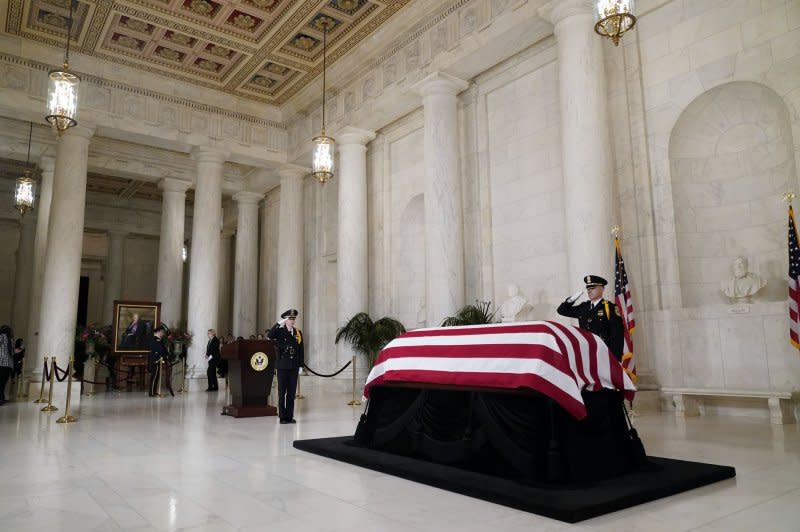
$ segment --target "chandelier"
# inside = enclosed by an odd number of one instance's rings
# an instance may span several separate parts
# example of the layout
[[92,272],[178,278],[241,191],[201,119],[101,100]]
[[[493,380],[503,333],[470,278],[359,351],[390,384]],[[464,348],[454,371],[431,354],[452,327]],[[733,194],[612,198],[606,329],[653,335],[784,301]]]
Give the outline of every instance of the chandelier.
[[15,189],[15,208],[19,211],[20,216],[24,216],[28,210],[32,210],[34,205],[35,196],[34,189],[35,180],[33,178],[33,171],[29,168],[30,162],[30,154],[33,125],[31,121],[29,132],[28,149],[26,163],[26,168],[21,177],[17,178]]
[[334,176],[334,138],[326,135],[325,122],[325,100],[326,78],[326,35],[330,22],[324,19],[320,21],[323,31],[323,78],[322,101],[322,122],[321,133],[312,139],[314,146],[313,150],[312,175],[323,185]]
[[49,78],[46,119],[60,134],[69,128],[77,125],[78,90],[80,82],[80,77],[69,71],[69,53],[73,15],[74,0],[69,0],[69,15],[65,57],[62,69],[56,69],[49,72]]
[[595,17],[596,23],[594,28],[596,33],[602,36],[610,38],[616,47],[624,33],[633,28],[636,22],[636,18],[633,14],[634,0],[596,0],[595,7]]

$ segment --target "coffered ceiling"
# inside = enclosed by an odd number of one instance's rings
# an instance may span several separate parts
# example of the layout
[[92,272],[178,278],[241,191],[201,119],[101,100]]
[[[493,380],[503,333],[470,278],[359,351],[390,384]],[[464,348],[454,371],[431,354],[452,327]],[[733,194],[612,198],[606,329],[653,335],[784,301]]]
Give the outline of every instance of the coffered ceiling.
[[[410,0],[73,0],[75,6],[72,47],[81,53],[244,97],[281,105],[321,73],[323,28],[328,23],[328,64],[335,62],[412,1]],[[7,0],[8,6],[5,33],[63,48],[65,43],[70,0]],[[73,66],[80,72],[80,64],[73,60]]]

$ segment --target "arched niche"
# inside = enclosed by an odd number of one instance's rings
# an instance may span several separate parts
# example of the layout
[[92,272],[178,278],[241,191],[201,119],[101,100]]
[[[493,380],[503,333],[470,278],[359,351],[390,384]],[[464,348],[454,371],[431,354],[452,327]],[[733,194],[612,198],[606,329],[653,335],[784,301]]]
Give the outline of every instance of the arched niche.
[[419,194],[412,197],[403,209],[392,240],[393,288],[393,311],[396,317],[409,329],[423,326],[425,321],[425,287],[426,281],[425,258],[425,227],[424,194]]
[[778,94],[766,86],[751,82],[733,82],[710,89],[690,103],[680,116],[671,133],[669,151],[681,294],[684,308],[726,302],[719,288],[720,281],[731,277],[731,262],[738,256],[748,257],[750,270],[769,280],[767,287],[757,295],[760,299],[777,300],[785,298],[785,285],[780,281],[785,277],[786,231],[786,211],[780,197],[788,190],[796,190],[797,176],[789,110]]

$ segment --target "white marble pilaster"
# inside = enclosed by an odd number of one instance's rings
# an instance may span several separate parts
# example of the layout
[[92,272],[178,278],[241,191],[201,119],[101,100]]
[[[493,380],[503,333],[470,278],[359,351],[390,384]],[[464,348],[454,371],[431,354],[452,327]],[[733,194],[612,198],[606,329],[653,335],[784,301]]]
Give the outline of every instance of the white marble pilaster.
[[601,275],[610,279],[613,272],[613,248],[610,232],[612,221],[612,168],[610,134],[607,112],[608,103],[602,45],[602,38],[592,31],[594,20],[591,1],[583,0],[553,0],[540,9],[540,13],[553,24],[557,43],[560,93],[562,166],[564,184],[565,214],[570,283],[578,283],[587,274]]
[[159,187],[162,191],[162,208],[159,250],[156,299],[161,303],[161,321],[170,326],[177,326],[182,322],[183,262],[182,253],[185,231],[185,217],[186,191],[192,184],[178,179],[165,178],[159,183]]
[[31,302],[29,312],[29,323],[25,338],[27,355],[24,360],[24,380],[28,381],[33,374],[37,379],[41,372],[41,357],[37,358],[39,339],[39,324],[42,294],[42,287],[45,257],[47,246],[47,236],[53,190],[53,179],[55,167],[55,157],[44,156],[40,160],[41,177],[38,202],[36,206],[36,232],[34,244],[34,257],[31,290]]
[[220,234],[220,256],[219,279],[219,315],[217,321],[218,335],[227,335],[233,332],[232,322],[233,306],[233,283],[232,260],[234,249],[234,231],[224,228]]
[[190,390],[203,389],[205,382],[198,384],[197,379],[205,379],[206,362],[205,357],[207,329],[218,329],[221,208],[223,170],[226,154],[214,149],[199,147],[192,150],[192,157],[197,164],[195,199],[193,213],[188,303],[188,328],[195,340],[188,350],[187,363],[187,379]]
[[281,177],[279,214],[278,256],[276,299],[276,315],[280,315],[285,309],[294,308],[299,309],[298,326],[302,327],[304,295],[303,288],[304,264],[303,179],[308,173],[307,169],[300,167],[283,167],[277,171]]
[[425,192],[426,303],[428,325],[437,325],[443,318],[453,315],[464,303],[464,273],[463,212],[459,164],[457,95],[468,87],[468,82],[437,71],[418,83],[414,88],[423,96],[424,118],[424,147],[427,178]]
[[234,195],[234,199],[238,204],[235,257],[233,312],[233,327],[234,335],[247,337],[257,332],[256,318],[257,314],[258,272],[258,217],[259,203],[265,196],[253,192],[243,191]]
[[[337,279],[337,327],[341,327],[358,312],[368,312],[368,277],[367,190],[366,145],[375,138],[375,132],[349,126],[336,133],[339,152],[338,199]],[[347,343],[339,343],[337,347],[337,360],[341,362],[352,357],[352,348]]]
[[108,231],[108,249],[104,279],[105,280],[103,306],[103,323],[113,323],[114,319],[114,301],[121,298],[122,292],[124,262],[124,252],[125,242],[128,233],[121,231]]
[[29,215],[23,217],[20,221],[19,241],[17,250],[12,312],[12,329],[17,337],[24,337],[28,328],[33,270],[34,266],[34,251],[36,231],[36,224],[34,219]]
[[263,333],[267,329],[275,323],[274,303],[271,290],[274,270],[270,267],[273,259],[270,255],[271,243],[273,238],[270,225],[269,216],[269,202],[265,200],[260,203],[260,227],[259,260],[258,277],[259,281],[258,298],[258,331]]
[[[40,329],[38,350],[32,358],[39,362],[43,355],[56,356],[60,367],[67,368],[70,355],[73,353],[80,279],[86,197],[88,149],[94,130],[84,126],[76,126],[62,133],[57,142],[55,168],[47,236],[47,246],[44,263],[42,285],[42,296],[39,321]],[[59,386],[59,396],[65,396],[65,386]],[[73,393],[73,403],[79,401],[80,393]]]

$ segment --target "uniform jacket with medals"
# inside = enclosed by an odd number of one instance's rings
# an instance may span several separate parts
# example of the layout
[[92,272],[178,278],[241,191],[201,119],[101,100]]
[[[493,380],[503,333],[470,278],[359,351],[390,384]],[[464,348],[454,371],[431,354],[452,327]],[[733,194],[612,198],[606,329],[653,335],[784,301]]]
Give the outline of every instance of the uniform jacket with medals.
[[624,340],[624,332],[622,318],[616,305],[608,300],[601,298],[593,308],[589,301],[573,306],[571,302],[565,300],[556,310],[561,315],[578,319],[580,327],[589,331],[601,337],[617,361],[621,360]]
[[161,338],[155,335],[151,338],[150,349],[150,353],[148,358],[148,362],[150,366],[154,366],[158,362],[159,358],[163,358],[167,363],[168,357],[168,352],[166,346]]
[[267,337],[276,341],[278,349],[276,364],[276,369],[296,369],[304,366],[304,343],[302,333],[300,329],[295,327],[291,333],[286,327],[277,322],[268,332]]

